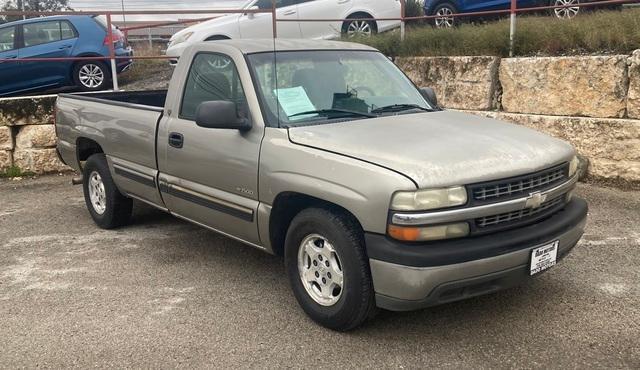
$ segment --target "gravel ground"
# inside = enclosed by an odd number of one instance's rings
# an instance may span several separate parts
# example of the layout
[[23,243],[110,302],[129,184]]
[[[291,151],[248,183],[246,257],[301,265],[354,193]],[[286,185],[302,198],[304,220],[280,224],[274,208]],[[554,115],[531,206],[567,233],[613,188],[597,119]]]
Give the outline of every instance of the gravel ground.
[[85,208],[80,187],[70,185],[70,175],[0,181],[0,367],[260,367],[359,367],[516,368],[640,368],[640,193],[581,185],[578,192],[590,201],[590,218],[585,238],[561,264],[523,286],[486,296],[411,313],[382,312],[376,319],[357,331],[341,335],[322,328],[310,321],[298,307],[288,287],[281,260],[137,203],[132,226],[115,231],[102,231],[93,224]]

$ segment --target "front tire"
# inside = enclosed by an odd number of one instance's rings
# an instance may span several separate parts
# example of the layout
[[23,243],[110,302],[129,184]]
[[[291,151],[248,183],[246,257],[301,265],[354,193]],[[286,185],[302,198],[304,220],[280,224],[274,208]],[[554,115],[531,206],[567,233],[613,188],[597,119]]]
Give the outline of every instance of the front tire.
[[98,91],[108,89],[111,84],[111,79],[109,71],[106,64],[99,61],[83,61],[78,63],[74,66],[73,73],[74,82],[77,87],[83,91]]
[[107,229],[111,229],[125,225],[129,222],[131,216],[133,203],[132,199],[121,194],[117,188],[112,178],[105,155],[103,154],[94,154],[86,161],[83,172],[83,188],[86,205],[94,221],[100,228]]
[[302,211],[293,220],[286,235],[285,248],[285,265],[293,292],[299,304],[309,317],[321,325],[334,330],[347,331],[360,325],[375,313],[375,299],[368,259],[365,252],[362,228],[353,217],[343,212],[319,208],[311,208]]

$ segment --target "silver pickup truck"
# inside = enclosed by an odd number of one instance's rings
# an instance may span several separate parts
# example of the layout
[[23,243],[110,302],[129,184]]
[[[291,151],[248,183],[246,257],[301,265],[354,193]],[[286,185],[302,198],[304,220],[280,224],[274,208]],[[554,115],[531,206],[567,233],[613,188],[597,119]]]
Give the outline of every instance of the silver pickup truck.
[[184,51],[167,91],[61,95],[57,101],[56,122],[59,154],[65,163],[81,173],[87,207],[97,226],[108,229],[127,224],[134,199],[283,258],[293,292],[302,309],[315,321],[334,330],[354,329],[380,308],[399,311],[416,309],[489,293],[518,284],[551,267],[570,252],[583,234],[587,213],[587,202],[572,195],[579,172],[574,149],[564,142],[520,126],[438,108],[433,89],[418,89],[388,58],[372,48],[357,44],[314,41],[232,40],[199,43]]

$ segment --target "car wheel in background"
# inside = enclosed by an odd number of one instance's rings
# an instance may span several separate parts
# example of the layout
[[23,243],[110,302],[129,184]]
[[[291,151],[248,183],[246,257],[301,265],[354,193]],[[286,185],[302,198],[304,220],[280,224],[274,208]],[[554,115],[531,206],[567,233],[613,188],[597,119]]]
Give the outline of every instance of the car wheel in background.
[[105,63],[98,61],[83,61],[76,64],[73,71],[73,75],[74,81],[77,87],[84,91],[97,91],[106,89],[110,87],[110,74]]
[[[552,9],[553,13],[557,18],[562,19],[569,19],[573,18],[578,15],[580,11],[580,7],[567,7],[565,8],[560,8]],[[580,0],[553,0],[552,3],[553,6],[576,5],[580,5]]]
[[318,323],[333,330],[346,331],[357,327],[376,312],[374,293],[368,258],[365,251],[362,228],[352,216],[340,211],[321,208],[312,208],[301,211],[293,220],[286,235],[285,248],[285,262],[287,274],[295,297],[306,314]]
[[458,24],[458,20],[453,15],[457,13],[457,9],[453,4],[445,2],[438,5],[434,8],[433,15],[437,16],[437,18],[433,18],[432,22],[435,27],[440,28],[449,28],[453,27]]
[[126,197],[120,193],[113,180],[104,154],[94,154],[88,158],[84,166],[83,173],[83,188],[85,201],[88,209],[94,221],[100,228],[107,229],[111,229],[120,226],[126,225],[129,221],[132,211],[133,202],[131,198]]
[[370,37],[377,33],[377,27],[375,22],[365,19],[371,17],[367,16],[356,16],[344,22],[342,29],[342,33],[343,37],[353,38],[356,37]]

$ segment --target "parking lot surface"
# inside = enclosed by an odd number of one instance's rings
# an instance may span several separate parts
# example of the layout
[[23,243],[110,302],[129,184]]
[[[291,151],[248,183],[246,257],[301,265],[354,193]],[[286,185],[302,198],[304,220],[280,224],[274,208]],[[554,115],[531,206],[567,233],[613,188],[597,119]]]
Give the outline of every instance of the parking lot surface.
[[280,259],[136,203],[132,225],[115,231],[102,231],[93,224],[84,204],[81,187],[70,185],[71,176],[47,176],[36,179],[0,180],[0,367],[177,367],[292,367],[345,368],[378,367],[410,368],[423,367],[452,368],[640,368],[640,192],[626,192],[581,184],[578,193],[590,201],[590,216],[585,237],[572,254],[557,266],[522,286],[491,295],[405,314],[385,312],[360,329],[346,334],[332,332],[311,322],[299,308],[290,291]]

